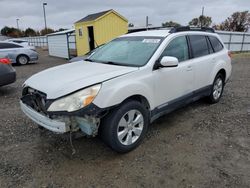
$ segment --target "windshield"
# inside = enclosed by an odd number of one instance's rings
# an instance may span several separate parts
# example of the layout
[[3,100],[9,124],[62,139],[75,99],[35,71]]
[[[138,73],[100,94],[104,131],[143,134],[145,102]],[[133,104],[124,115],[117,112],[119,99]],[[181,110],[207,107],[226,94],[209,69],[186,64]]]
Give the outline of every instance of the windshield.
[[110,42],[105,45],[100,49],[99,49],[88,59],[95,62],[96,62],[126,66],[142,66],[146,64],[156,50],[162,41],[164,39],[160,37],[123,37],[114,40]]

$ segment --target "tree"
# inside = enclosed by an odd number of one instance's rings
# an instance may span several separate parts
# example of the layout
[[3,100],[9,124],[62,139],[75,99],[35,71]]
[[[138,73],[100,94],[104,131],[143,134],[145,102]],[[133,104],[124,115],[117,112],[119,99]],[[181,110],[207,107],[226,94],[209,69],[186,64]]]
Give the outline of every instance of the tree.
[[19,37],[23,36],[22,31],[16,28],[12,27],[5,26],[5,27],[1,29],[1,34],[6,36],[13,37]]
[[41,35],[45,35],[50,33],[54,33],[55,31],[53,29],[49,28],[48,27],[46,31],[46,29],[42,29],[40,32]]
[[36,36],[40,36],[41,34],[39,30],[36,31]]
[[173,21],[169,21],[169,22],[162,23],[162,26],[165,27],[179,27],[182,25],[178,23]]
[[10,28],[7,26],[5,26],[5,27],[1,29],[1,34],[7,36],[10,32]]
[[236,12],[234,13],[223,22],[220,24],[214,26],[215,29],[219,30],[234,31],[243,32],[248,31],[248,29],[250,26],[250,13],[248,11],[244,11],[242,12]]
[[134,24],[133,23],[129,23],[128,26],[129,27],[134,27]]
[[31,28],[27,28],[24,32],[25,36],[29,37],[32,36],[36,36],[37,34],[35,30]]
[[200,25],[199,18],[193,18],[189,23],[190,26],[199,26]]
[[212,18],[208,16],[204,16],[202,15],[197,18],[193,18],[189,23],[190,26],[203,27],[209,27],[212,23]]

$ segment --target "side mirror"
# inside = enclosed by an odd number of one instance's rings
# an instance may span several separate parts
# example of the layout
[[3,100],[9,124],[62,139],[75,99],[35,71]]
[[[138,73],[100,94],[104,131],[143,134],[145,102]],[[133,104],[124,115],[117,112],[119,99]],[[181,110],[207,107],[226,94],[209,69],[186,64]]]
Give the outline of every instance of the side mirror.
[[160,61],[160,67],[176,67],[178,66],[178,62],[179,62],[177,58],[176,57],[168,56],[164,56]]

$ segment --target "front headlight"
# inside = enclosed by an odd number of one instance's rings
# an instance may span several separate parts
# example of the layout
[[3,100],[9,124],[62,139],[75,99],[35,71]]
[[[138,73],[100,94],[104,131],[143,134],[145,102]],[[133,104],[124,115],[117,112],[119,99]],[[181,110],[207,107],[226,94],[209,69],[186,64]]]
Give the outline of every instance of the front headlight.
[[54,102],[49,106],[48,111],[66,111],[70,112],[78,110],[90,104],[94,99],[98,93],[101,87],[101,84],[98,84],[85,89],[81,90],[70,95],[59,99]]

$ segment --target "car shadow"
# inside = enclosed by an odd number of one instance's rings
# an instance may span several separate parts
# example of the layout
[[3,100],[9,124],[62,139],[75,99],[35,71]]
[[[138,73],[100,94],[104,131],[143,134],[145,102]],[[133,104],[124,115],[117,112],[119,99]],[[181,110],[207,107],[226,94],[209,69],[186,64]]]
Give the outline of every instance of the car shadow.
[[82,136],[74,139],[74,133],[72,136],[72,143],[70,140],[70,134],[66,134],[60,135],[54,134],[47,130],[38,130],[40,133],[37,144],[38,144],[36,148],[39,148],[39,155],[38,157],[49,162],[55,160],[60,163],[62,163],[66,160],[67,161],[80,161],[83,163],[90,161],[100,160],[104,158],[110,158],[119,157],[119,154],[113,151],[103,143],[101,139],[98,136],[93,138],[91,137]]
[[[132,152],[125,154],[122,155],[113,151],[107,146],[106,146],[98,136],[94,138],[83,136],[78,137],[72,139],[72,144],[71,146],[69,134],[59,135],[52,135],[48,130],[42,130],[39,142],[46,142],[49,146],[49,151],[53,152],[52,156],[57,156],[57,159],[59,159],[58,156],[62,156],[62,160],[79,160],[83,162],[87,162],[89,160],[93,160],[117,158],[121,158],[121,156],[131,156],[131,153],[133,153],[132,156],[137,155],[138,151],[146,148],[143,148],[143,144],[137,149]],[[172,127],[177,125],[178,121],[179,121],[180,117],[185,116],[185,114],[190,113],[193,109],[200,110],[198,109],[209,105],[204,100],[200,100],[186,106],[161,117],[152,123],[146,136],[146,140],[153,138],[155,134],[159,134],[163,131],[166,131]],[[44,151],[48,150],[48,148],[45,148]],[[45,154],[42,158],[46,158]],[[46,153],[45,151],[41,153]],[[50,137],[49,139],[46,137]]]
[[30,63],[22,65],[17,63],[12,64],[13,67],[16,67],[29,66],[38,64],[38,62],[30,62]]
[[0,86],[0,97],[10,95],[15,94],[16,90],[17,90],[15,86],[14,88],[13,85],[8,85],[4,86]]
[[156,120],[150,125],[155,126],[162,125],[160,124],[165,124],[167,120],[169,123],[169,124],[165,126],[172,125],[171,121],[172,122],[174,122],[180,116],[182,116],[186,114],[187,113],[189,113],[194,109],[198,110],[200,108],[205,107],[209,105],[205,98],[191,103],[187,105],[177,109],[167,114],[162,116]]

